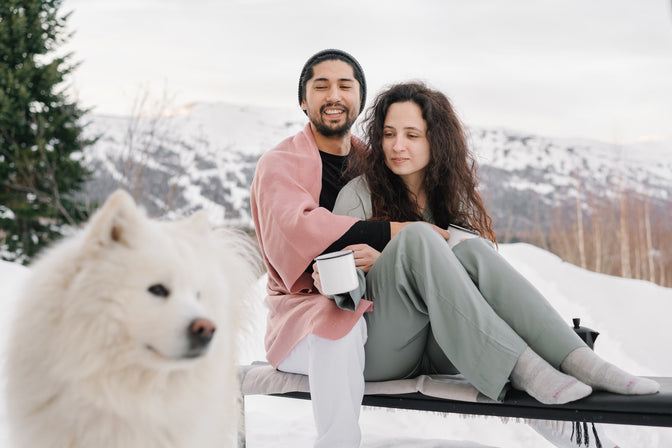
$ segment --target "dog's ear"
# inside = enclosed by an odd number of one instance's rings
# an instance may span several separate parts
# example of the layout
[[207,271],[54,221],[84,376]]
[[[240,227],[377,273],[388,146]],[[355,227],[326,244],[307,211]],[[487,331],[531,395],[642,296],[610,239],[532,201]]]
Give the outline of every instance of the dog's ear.
[[93,217],[87,232],[87,242],[90,247],[105,247],[115,244],[123,244],[130,247],[133,230],[137,229],[137,225],[142,218],[143,214],[134,201],[130,194],[122,190],[116,190],[106,201]]

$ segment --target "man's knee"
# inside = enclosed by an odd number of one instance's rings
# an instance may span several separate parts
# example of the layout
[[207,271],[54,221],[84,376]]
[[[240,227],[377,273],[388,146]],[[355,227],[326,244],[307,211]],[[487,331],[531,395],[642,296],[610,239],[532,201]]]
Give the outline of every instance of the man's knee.
[[346,335],[339,339],[334,340],[326,339],[313,335],[309,336],[311,344],[311,352],[322,353],[326,351],[331,351],[335,352],[340,351],[348,353],[363,347],[367,339],[367,326],[366,321],[362,316],[353,327]]
[[363,346],[367,340],[367,324],[365,319],[362,315],[352,329],[344,338],[348,338],[349,344],[359,345]]

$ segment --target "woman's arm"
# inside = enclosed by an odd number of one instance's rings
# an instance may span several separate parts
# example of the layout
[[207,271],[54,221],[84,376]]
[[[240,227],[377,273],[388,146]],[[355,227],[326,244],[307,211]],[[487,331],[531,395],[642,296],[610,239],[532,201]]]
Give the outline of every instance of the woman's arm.
[[[363,176],[359,176],[352,180],[342,189],[337,198],[333,212],[335,214],[351,216],[364,220],[370,219],[373,215],[372,208],[371,195],[368,184]],[[402,222],[390,221],[390,238],[392,238],[403,228],[410,222]],[[450,236],[448,230],[440,228],[432,224],[436,231],[439,232],[444,239],[448,240]]]
[[[345,215],[365,220],[372,218],[372,209],[371,196],[368,184],[363,176],[359,176],[352,180],[342,188],[336,200],[333,212],[334,214]],[[356,266],[366,272],[367,272],[381,253],[366,244],[357,244],[344,247],[353,251],[355,255]],[[394,237],[408,222],[394,222],[389,222],[390,230],[390,239]],[[448,231],[432,225],[447,241],[450,235]]]

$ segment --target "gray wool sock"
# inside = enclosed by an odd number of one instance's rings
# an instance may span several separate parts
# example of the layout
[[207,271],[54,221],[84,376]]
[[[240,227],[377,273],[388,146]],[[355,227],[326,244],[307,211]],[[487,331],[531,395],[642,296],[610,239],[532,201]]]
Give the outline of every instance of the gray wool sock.
[[511,381],[514,388],[524,391],[539,401],[545,404],[563,404],[583,398],[593,393],[591,387],[572,377],[557,370],[532,350],[528,347],[520,356],[511,374]]
[[571,352],[561,364],[561,370],[577,378],[595,388],[619,394],[630,395],[643,395],[657,393],[660,387],[658,383],[650,379],[635,376],[605,361],[597,355],[588,347],[581,347]]

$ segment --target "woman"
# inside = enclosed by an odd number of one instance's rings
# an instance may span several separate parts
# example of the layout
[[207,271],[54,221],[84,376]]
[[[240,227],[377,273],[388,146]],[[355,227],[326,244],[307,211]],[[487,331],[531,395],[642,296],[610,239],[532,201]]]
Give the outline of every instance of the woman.
[[[409,377],[422,373],[460,373],[485,395],[493,399],[503,399],[508,382],[546,404],[566,403],[588,396],[594,388],[624,394],[650,394],[658,391],[659,385],[650,379],[636,377],[602,360],[589,349],[534,287],[507,263],[494,249],[495,238],[491,220],[478,193],[474,159],[468,148],[462,126],[445,95],[417,83],[394,85],[378,96],[366,119],[369,153],[352,165],[360,175],[341,190],[333,212],[363,219],[394,221],[425,221],[444,229],[453,224],[472,229],[483,238],[450,226],[449,244],[430,225],[418,222],[406,225],[380,254],[366,245],[353,245],[357,267],[366,272],[366,298],[374,302],[373,312],[365,314],[369,338],[365,347],[365,378],[372,381]],[[314,272],[315,284],[319,288],[319,272]]]

